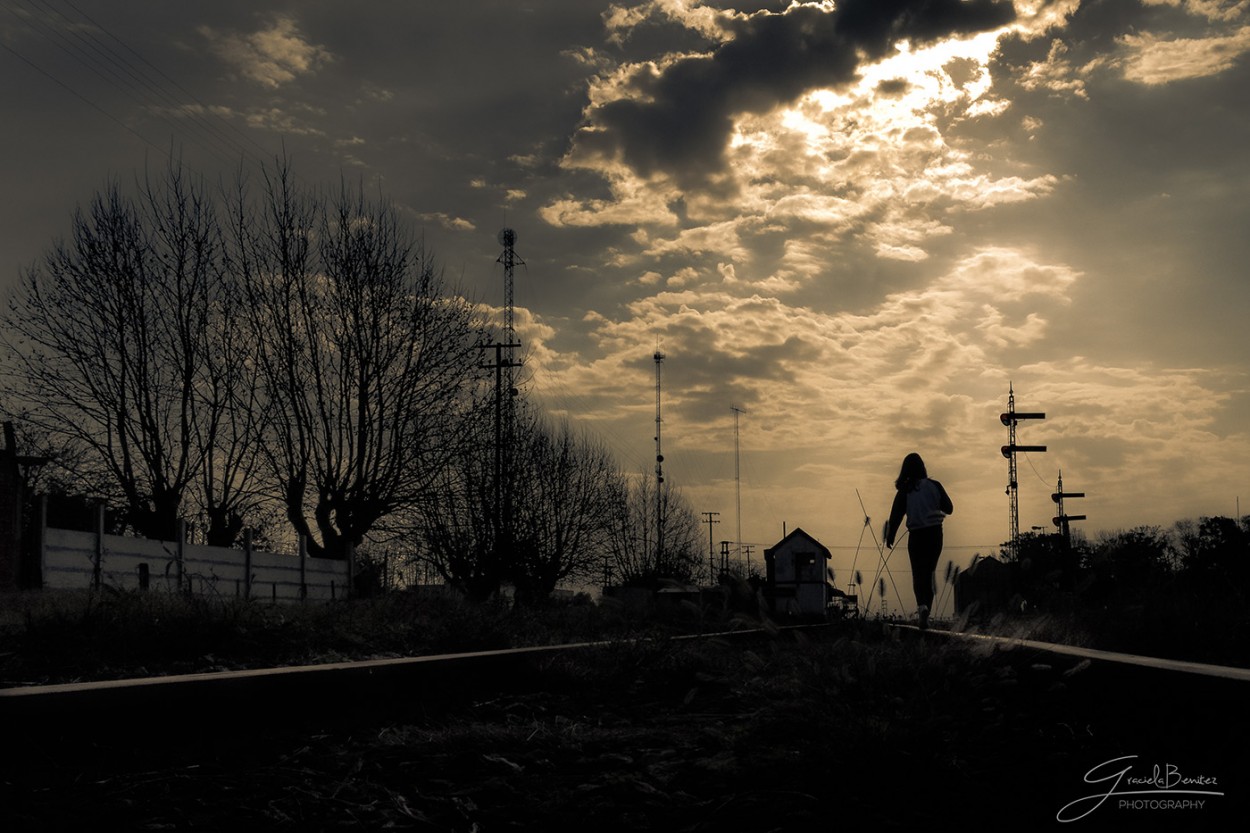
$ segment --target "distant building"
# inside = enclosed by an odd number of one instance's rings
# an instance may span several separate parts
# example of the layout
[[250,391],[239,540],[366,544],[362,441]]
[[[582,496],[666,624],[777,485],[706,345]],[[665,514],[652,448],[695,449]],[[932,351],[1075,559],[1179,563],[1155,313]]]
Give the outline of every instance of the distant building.
[[844,595],[836,591],[827,580],[830,551],[818,541],[800,528],[796,528],[778,543],[764,551],[767,585],[765,594],[774,615],[797,618],[824,618],[831,601]]
[[988,618],[994,614],[1007,610],[1016,592],[1015,565],[1005,563],[991,556],[977,555],[970,566],[955,577],[954,588],[955,610],[957,614]]

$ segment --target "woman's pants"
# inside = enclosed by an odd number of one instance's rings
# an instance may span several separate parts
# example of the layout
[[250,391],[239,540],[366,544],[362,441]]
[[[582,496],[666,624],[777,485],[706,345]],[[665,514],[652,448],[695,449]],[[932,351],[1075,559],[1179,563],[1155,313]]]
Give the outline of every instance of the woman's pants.
[[908,530],[908,551],[912,572],[913,588],[918,607],[925,606],[932,609],[935,587],[935,571],[941,554],[943,543],[943,530],[941,525]]

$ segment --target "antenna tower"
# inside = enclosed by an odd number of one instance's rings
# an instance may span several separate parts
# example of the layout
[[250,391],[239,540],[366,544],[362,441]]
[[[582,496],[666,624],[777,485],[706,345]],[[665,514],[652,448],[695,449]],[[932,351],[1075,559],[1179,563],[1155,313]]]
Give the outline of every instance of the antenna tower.
[[655,367],[656,414],[655,419],[656,427],[655,431],[656,457],[655,475],[656,479],[656,565],[657,575],[662,574],[662,563],[664,543],[664,520],[663,475],[662,464],[664,459],[662,454],[661,431],[662,422],[661,413],[661,368],[665,355],[657,349],[653,356]]
[[1014,387],[1009,384],[1009,394],[1008,411],[1000,415],[1000,422],[1009,429],[1009,444],[1001,447],[1001,453],[1009,462],[1009,477],[1006,493],[1010,499],[1010,533],[1009,544],[1013,558],[1019,557],[1019,520],[1018,483],[1016,452],[1044,452],[1048,449],[1043,445],[1017,445],[1017,424],[1020,420],[1037,419],[1045,419],[1045,414],[1040,412],[1024,413],[1015,411]]
[[[524,261],[515,253],[516,231],[510,228],[504,228],[498,234],[498,241],[505,248],[496,261],[504,266],[504,310],[505,314],[504,325],[504,342],[506,346],[506,359],[508,363],[508,380],[511,388],[514,380],[512,368],[516,366],[514,359],[515,336],[514,323],[514,269],[516,265],[525,265]],[[510,394],[515,395],[515,388],[511,389]]]

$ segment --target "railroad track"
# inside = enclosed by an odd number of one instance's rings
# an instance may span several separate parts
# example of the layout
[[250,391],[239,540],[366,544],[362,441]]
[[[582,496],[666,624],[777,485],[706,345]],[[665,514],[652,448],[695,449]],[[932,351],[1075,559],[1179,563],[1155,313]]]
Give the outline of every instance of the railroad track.
[[[6,688],[0,689],[1,758],[18,761],[30,755],[107,753],[117,748],[146,753],[195,741],[225,743],[262,734],[296,734],[309,728],[344,728],[379,719],[402,719],[424,715],[495,692],[541,687],[544,664],[571,652],[620,648],[622,639],[406,657]],[[821,632],[837,625],[817,624],[727,631],[666,637],[673,641],[795,638],[795,634]]]
[[[439,721],[441,708],[512,701],[509,690],[548,687],[557,675],[564,686],[577,685],[560,672],[559,658],[571,652],[632,649],[618,640],[476,652],[0,690],[0,783],[41,789],[124,773],[138,783],[150,776],[163,784],[193,779],[201,764],[232,772],[270,772],[252,764],[318,743],[318,737],[371,736],[380,726]],[[1218,805],[1197,820],[1245,819],[1250,770],[1239,745],[1244,742],[1247,669],[1168,660],[1021,639],[886,625],[886,637],[910,642],[950,640],[995,653],[993,664],[974,664],[981,682],[958,687],[976,715],[980,698],[998,703],[989,718],[1019,742],[1017,759],[996,748],[994,761],[1002,773],[993,783],[1004,804],[1024,807],[1037,818],[1052,819],[1062,806],[1097,789],[1082,782],[1082,773],[1100,762],[1124,759],[1218,776]],[[842,635],[838,625],[795,628],[736,631],[673,638],[676,642],[692,639],[767,640],[806,632],[815,640]],[[1091,759],[1032,759],[1036,738],[1053,738],[1038,747],[1095,750]],[[1052,739],[1065,733],[1087,739],[1066,744]],[[888,704],[875,713],[880,721],[892,721]],[[74,788],[64,785],[57,795],[73,801]],[[983,727],[968,727],[973,738],[987,738]],[[1071,685],[1072,697],[1054,689]],[[947,783],[959,786],[957,777],[946,773]]]
[[933,638],[946,638],[990,646],[997,649],[1010,650],[1020,649],[1136,668],[1175,672],[1203,677],[1212,677],[1232,681],[1250,683],[1250,669],[1137,655],[1005,636],[953,631],[934,628],[922,632],[917,626],[890,623],[889,628],[902,632],[922,633]]
[[[544,665],[569,652],[611,649],[621,641],[588,642],[433,655],[0,689],[0,724],[7,734],[0,755],[16,761],[28,755],[107,753],[116,748],[148,752],[193,741],[223,743],[267,733],[298,733],[309,728],[343,728],[371,720],[399,720],[426,715],[496,692],[542,687]],[[922,632],[910,625],[888,624],[885,629],[898,637],[955,640],[992,650],[1026,652],[1034,662],[1038,657],[1090,669],[1092,674],[1115,679],[1117,690],[1131,686],[1196,703],[1207,702],[1218,708],[1235,708],[1249,691],[1250,669],[1148,657],[1024,639],[932,629]],[[760,640],[836,631],[839,626],[822,624],[720,632],[671,637],[675,641],[707,639]]]

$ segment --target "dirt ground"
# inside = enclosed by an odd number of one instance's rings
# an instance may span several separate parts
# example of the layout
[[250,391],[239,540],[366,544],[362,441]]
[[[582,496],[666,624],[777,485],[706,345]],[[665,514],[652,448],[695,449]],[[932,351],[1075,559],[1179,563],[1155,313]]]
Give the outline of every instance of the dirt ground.
[[[1221,829],[1246,812],[1250,768],[1242,758],[1248,721],[1235,710],[1246,694],[1242,687],[1130,673],[1021,651],[976,652],[943,642],[857,631],[798,641],[628,644],[542,662],[542,686],[489,691],[449,708],[359,715],[351,726],[336,725],[243,738],[213,737],[179,721],[177,706],[151,718],[150,731],[174,738],[155,751],[81,745],[72,750],[48,748],[32,760],[8,762],[0,778],[5,831],[67,829],[83,826],[130,830],[399,829],[454,831],[811,831],[866,823],[877,829],[985,825],[1023,829]],[[1056,819],[1068,804],[1109,789],[1109,782],[1087,783],[1091,775],[1130,767],[1130,777],[1161,773],[1217,780],[1201,808],[1169,803],[1197,797],[1155,790],[1138,809],[1116,805],[1127,798],[1118,794],[1069,826]],[[1095,803],[1089,800],[1066,811],[1072,817]]]

